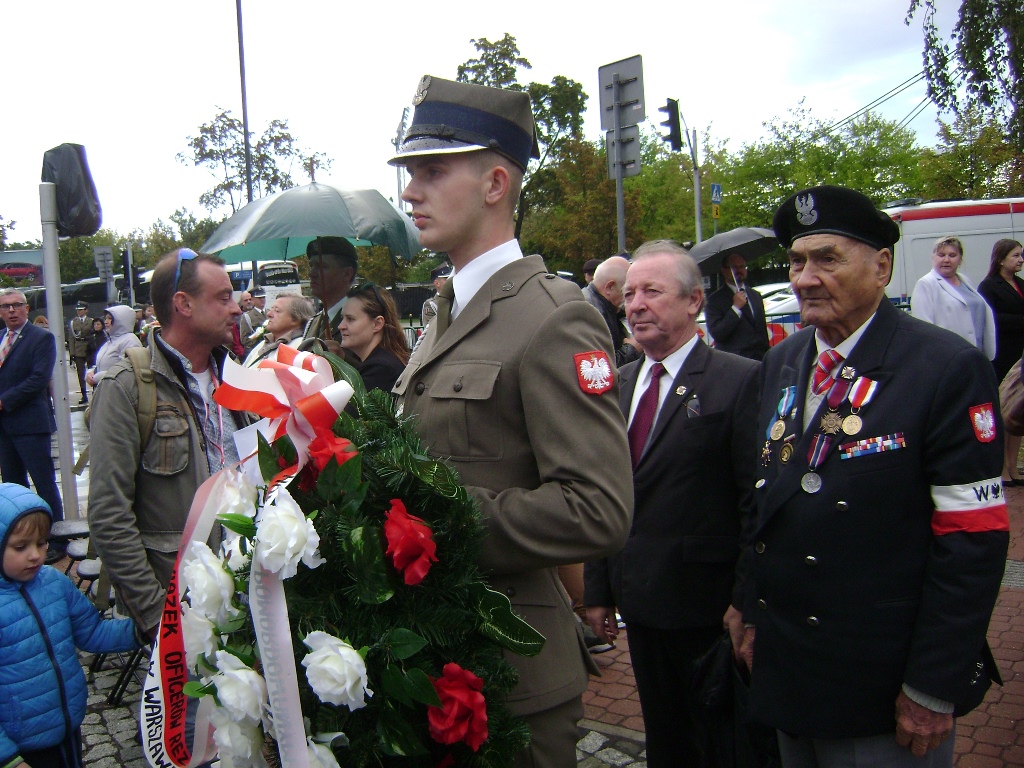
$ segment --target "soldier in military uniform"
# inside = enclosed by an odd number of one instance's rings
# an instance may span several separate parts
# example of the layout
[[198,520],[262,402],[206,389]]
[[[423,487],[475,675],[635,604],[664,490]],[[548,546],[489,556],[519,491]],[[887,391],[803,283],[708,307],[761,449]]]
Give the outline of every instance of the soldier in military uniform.
[[421,324],[425,328],[436,315],[437,311],[437,300],[441,289],[450,276],[451,270],[447,264],[436,268],[431,271],[431,278],[433,286],[435,289],[435,295],[426,300],[422,306],[421,315]]
[[898,311],[885,295],[900,229],[862,193],[823,185],[794,194],[775,213],[774,231],[789,254],[790,276],[805,328],[768,351],[763,364],[758,435],[764,442],[754,488],[757,518],[744,562],[747,575],[743,616],[747,627],[742,651],[751,663],[751,714],[777,730],[785,767],[952,766],[955,718],[975,708],[998,675],[985,635],[1003,574],[1008,542],[1008,520],[1000,480],[1003,439],[994,369],[975,347],[954,334]]
[[241,342],[248,352],[258,343],[260,339],[249,340],[256,330],[260,328],[266,319],[265,305],[266,297],[264,288],[256,287],[249,295],[252,306],[239,317],[239,334]]
[[537,658],[508,657],[519,672],[519,683],[507,701],[512,711],[525,718],[532,735],[530,747],[517,756],[515,766],[575,767],[576,722],[582,715],[581,695],[594,667],[556,568],[603,556],[620,549],[628,533],[632,504],[630,460],[608,332],[598,312],[583,299],[579,287],[548,273],[540,256],[524,257],[514,236],[514,212],[526,165],[536,154],[534,123],[528,94],[426,77],[420,82],[412,124],[392,164],[406,165],[411,179],[402,196],[410,205],[423,247],[448,254],[455,271],[438,297],[438,313],[394,389],[432,455],[448,459],[480,506],[486,529],[480,564],[494,588],[509,596],[515,609],[547,638]]
[[76,316],[70,320],[69,325],[68,345],[71,358],[77,372],[81,393],[80,404],[86,404],[88,399],[85,375],[88,367],[89,343],[92,330],[92,319],[88,315],[88,303],[81,301],[76,304]]

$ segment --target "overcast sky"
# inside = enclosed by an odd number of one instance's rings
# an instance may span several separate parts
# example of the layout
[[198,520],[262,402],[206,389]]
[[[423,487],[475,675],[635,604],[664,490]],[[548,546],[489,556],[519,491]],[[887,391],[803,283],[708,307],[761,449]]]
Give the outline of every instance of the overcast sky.
[[[557,74],[578,80],[590,96],[585,131],[588,138],[600,138],[597,79],[599,66],[638,54],[642,55],[648,118],[656,126],[664,116],[656,108],[675,97],[690,128],[707,126],[733,150],[762,136],[762,123],[804,101],[817,117],[828,120],[847,116],[922,70],[920,20],[904,25],[908,0],[725,0],[697,3],[539,2],[460,4],[310,0],[242,0],[250,128],[258,135],[270,119],[285,119],[299,144],[335,159],[329,177],[317,177],[346,188],[375,188],[391,199],[397,196],[396,170],[386,165],[401,115],[423,73],[454,79],[457,65],[476,54],[471,38],[499,39],[509,31],[534,69],[520,72],[520,81],[548,82]],[[181,0],[165,3],[112,0],[51,0],[6,4],[0,53],[0,96],[4,105],[0,134],[0,217],[18,222],[9,237],[15,241],[39,238],[38,189],[43,152],[63,142],[84,144],[101,201],[104,225],[122,232],[143,228],[183,207],[203,216],[198,197],[215,183],[209,172],[176,161],[188,138],[222,106],[241,118],[235,3],[231,0]],[[879,108],[888,119],[903,120],[925,96],[924,85],[917,85]],[[936,110],[930,106],[911,124],[922,144],[934,144]],[[300,168],[293,168],[296,183],[308,183]]]

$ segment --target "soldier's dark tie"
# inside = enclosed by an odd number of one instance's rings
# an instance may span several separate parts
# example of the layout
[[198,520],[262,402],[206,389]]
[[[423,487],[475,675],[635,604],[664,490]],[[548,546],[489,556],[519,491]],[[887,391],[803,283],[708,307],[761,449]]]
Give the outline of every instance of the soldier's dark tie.
[[659,400],[660,388],[659,379],[665,372],[664,366],[659,362],[653,365],[651,369],[651,379],[639,402],[628,431],[628,439],[633,469],[637,466],[653,424]]

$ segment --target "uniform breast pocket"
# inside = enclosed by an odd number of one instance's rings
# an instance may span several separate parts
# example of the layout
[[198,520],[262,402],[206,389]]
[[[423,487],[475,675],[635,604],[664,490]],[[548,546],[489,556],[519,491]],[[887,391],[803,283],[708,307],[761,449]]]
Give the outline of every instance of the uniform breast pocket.
[[188,466],[190,437],[188,420],[183,412],[173,404],[158,401],[152,433],[142,453],[142,466],[145,471],[154,475],[167,476],[176,474],[182,471]]
[[429,388],[431,433],[429,441],[434,452],[461,461],[499,461],[503,455],[503,433],[500,409],[495,392],[501,370],[501,363],[497,361],[463,361],[442,366]]

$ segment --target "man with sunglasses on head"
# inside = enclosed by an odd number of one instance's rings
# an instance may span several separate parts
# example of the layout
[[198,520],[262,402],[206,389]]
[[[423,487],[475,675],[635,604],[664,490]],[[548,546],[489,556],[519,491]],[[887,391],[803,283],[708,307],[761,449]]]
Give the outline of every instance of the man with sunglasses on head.
[[[4,482],[16,483],[27,487],[30,474],[36,491],[51,507],[54,521],[63,519],[62,503],[57,489],[51,446],[51,436],[56,429],[49,393],[49,386],[56,359],[56,343],[54,335],[45,329],[28,322],[28,306],[24,294],[16,290],[0,292],[0,312],[4,327],[0,342],[0,472]],[[64,554],[53,548],[47,556],[47,562],[53,562]]]
[[[240,310],[233,298],[233,289],[221,259],[182,248],[161,258],[151,280],[151,297],[161,326],[155,329],[147,351],[156,393],[156,413],[151,432],[144,445],[138,428],[140,403],[143,399],[131,359],[122,359],[100,380],[94,393],[90,424],[92,457],[104,470],[92,474],[89,491],[90,535],[116,590],[119,606],[153,637],[158,628],[168,584],[189,510],[198,487],[213,473],[239,460],[232,434],[249,423],[247,415],[219,407],[211,397],[219,383],[233,327]],[[209,542],[214,549],[219,545],[219,526]]]
[[347,294],[355,281],[358,265],[355,247],[345,237],[318,237],[307,245],[306,253],[309,260],[311,293],[322,305],[321,311],[316,314],[307,326],[304,338],[320,338],[328,351],[338,355],[343,354],[340,343],[335,337]]

